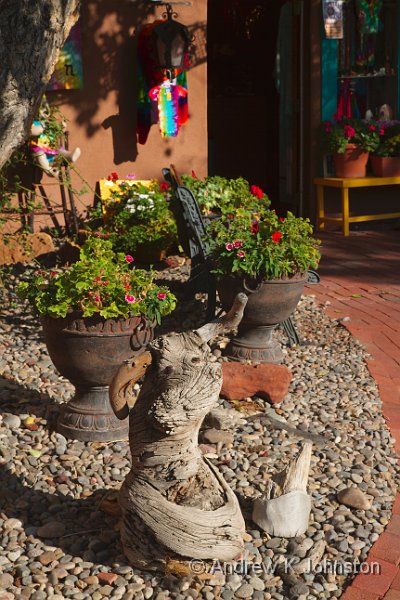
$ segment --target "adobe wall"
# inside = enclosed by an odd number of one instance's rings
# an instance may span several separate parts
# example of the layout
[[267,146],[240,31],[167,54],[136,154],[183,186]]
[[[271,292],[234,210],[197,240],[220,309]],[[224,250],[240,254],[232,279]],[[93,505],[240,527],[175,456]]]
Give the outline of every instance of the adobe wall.
[[[76,166],[90,185],[94,186],[96,181],[114,171],[122,178],[133,172],[137,178],[161,178],[161,168],[174,162],[180,172],[190,172],[193,168],[200,177],[207,175],[207,73],[205,43],[205,28],[207,12],[207,0],[197,0],[190,6],[176,6],[179,21],[188,26],[195,36],[196,53],[194,65],[188,73],[189,103],[189,122],[181,128],[177,138],[161,138],[157,124],[152,126],[146,145],[137,145],[136,140],[136,96],[137,90],[135,32],[140,25],[154,20],[154,16],[162,13],[164,7],[153,7],[150,2],[139,2],[124,0],[89,0],[82,3],[82,33],[84,84],[83,90],[68,90],[48,93],[49,100],[58,106],[68,119],[71,147],[79,146],[83,153]],[[79,199],[88,204],[92,203],[94,195],[90,192]],[[75,186],[81,187],[79,180],[75,179]]]

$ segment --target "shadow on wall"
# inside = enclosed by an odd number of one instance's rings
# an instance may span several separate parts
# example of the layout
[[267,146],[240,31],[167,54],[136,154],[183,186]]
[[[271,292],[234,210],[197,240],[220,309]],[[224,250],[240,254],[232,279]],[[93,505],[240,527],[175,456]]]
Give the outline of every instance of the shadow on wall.
[[[112,129],[115,164],[135,160],[138,153],[136,137],[136,102],[137,94],[136,33],[142,26],[161,14],[160,7],[157,12],[150,2],[136,2],[132,0],[120,0],[116,5],[115,0],[90,0],[82,4],[81,14],[82,24],[82,43],[84,82],[84,89],[52,92],[46,93],[54,104],[74,106],[77,115],[76,120],[77,124],[84,127],[88,137],[92,137],[100,129]],[[206,61],[205,35],[206,23],[195,23],[188,27],[195,39],[196,52],[191,66],[196,66]],[[105,103],[112,92],[116,92],[117,98],[118,112],[110,115],[100,123],[97,117],[100,106]],[[179,14],[178,19],[185,23],[183,11]]]

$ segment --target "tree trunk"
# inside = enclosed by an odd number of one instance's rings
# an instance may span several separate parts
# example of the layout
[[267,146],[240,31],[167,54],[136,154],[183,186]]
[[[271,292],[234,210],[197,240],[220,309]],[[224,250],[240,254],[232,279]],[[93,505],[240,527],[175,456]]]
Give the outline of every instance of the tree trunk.
[[[202,455],[198,447],[198,433],[203,419],[217,403],[222,383],[221,365],[214,360],[207,342],[220,331],[233,328],[240,322],[247,299],[244,294],[239,294],[231,311],[223,318],[194,331],[179,334],[173,333],[159,338],[150,344],[152,362],[148,369],[138,398],[130,413],[130,427],[129,436],[132,459],[132,467],[121,489],[120,502],[123,517],[121,535],[124,552],[133,565],[147,569],[164,568],[167,559],[180,558],[232,560],[241,554],[243,547],[244,522],[236,497],[217,470]],[[128,397],[133,382],[142,373],[149,356],[137,359],[132,369],[132,378],[130,382],[126,364],[122,366],[111,387],[111,402],[117,416],[125,417],[124,398]]]
[[0,168],[17,148],[27,139],[30,125],[55,66],[59,51],[78,17],[80,0],[0,0]]

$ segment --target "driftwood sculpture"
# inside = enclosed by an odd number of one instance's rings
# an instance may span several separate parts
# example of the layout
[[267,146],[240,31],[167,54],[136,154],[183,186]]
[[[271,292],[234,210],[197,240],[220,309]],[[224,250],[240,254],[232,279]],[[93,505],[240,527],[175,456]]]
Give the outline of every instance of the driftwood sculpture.
[[128,411],[127,402],[132,384],[145,372],[145,378],[136,402],[130,411],[129,432],[132,467],[121,489],[119,498],[123,517],[121,535],[124,552],[132,565],[151,570],[164,567],[167,559],[183,558],[232,560],[240,555],[243,549],[244,522],[237,499],[218,471],[202,455],[198,447],[198,433],[204,417],[216,406],[222,383],[221,364],[213,360],[208,342],[217,334],[237,326],[242,317],[247,298],[244,294],[238,294],[231,310],[226,316],[191,332],[169,334],[154,340],[150,345],[150,351],[140,357],[131,365],[124,365],[118,372],[110,389],[110,398],[115,414],[120,418],[126,418]]
[[272,481],[268,485],[265,498],[259,498],[254,501],[252,520],[262,529],[272,536],[289,538],[301,535],[307,530],[312,501],[307,493],[307,484],[310,466],[312,446],[311,442],[306,442],[297,458],[280,476],[279,485]]

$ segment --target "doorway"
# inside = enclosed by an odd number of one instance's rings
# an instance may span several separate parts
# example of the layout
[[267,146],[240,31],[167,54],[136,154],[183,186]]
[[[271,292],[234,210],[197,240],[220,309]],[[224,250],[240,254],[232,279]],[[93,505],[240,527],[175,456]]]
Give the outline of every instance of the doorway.
[[[232,178],[243,176],[252,184],[260,186],[270,197],[275,208],[280,202],[296,204],[296,190],[298,179],[298,163],[299,131],[297,121],[298,108],[296,94],[299,83],[299,53],[295,51],[299,33],[299,21],[296,14],[296,3],[292,0],[208,0],[208,120],[209,142],[209,173]],[[281,58],[277,64],[277,53]]]

